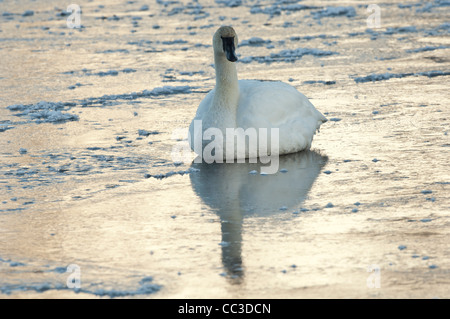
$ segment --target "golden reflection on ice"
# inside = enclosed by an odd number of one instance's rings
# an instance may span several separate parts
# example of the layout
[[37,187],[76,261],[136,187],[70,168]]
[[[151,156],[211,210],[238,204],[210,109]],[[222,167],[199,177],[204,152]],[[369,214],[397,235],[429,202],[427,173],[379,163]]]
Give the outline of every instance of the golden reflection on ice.
[[259,163],[192,164],[192,167],[199,169],[198,173],[190,175],[192,186],[196,194],[220,217],[221,231],[222,260],[228,276],[234,283],[239,283],[244,275],[245,268],[242,258],[242,233],[243,221],[245,217],[270,216],[287,210],[299,212],[301,206],[319,173],[327,161],[327,157],[312,151],[305,151],[297,153],[281,156],[279,163],[280,171],[275,174],[260,175],[261,169],[266,165]]

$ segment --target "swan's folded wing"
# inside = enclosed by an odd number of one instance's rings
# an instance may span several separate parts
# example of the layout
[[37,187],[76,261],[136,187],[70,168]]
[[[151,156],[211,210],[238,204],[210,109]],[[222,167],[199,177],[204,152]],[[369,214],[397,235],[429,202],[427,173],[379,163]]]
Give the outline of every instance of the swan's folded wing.
[[200,103],[197,110],[194,120],[201,120],[203,117],[208,111],[212,104],[212,99],[213,101],[215,89],[214,89],[210,91],[209,91],[202,101]]
[[237,113],[237,122],[244,127],[277,127],[301,120],[313,123],[316,125],[318,121],[322,122],[325,118],[311,103],[308,98],[291,86],[281,82],[268,82],[244,80],[240,82],[240,96],[239,105]]
[[[194,130],[194,121],[201,120],[203,120],[204,117],[208,112],[212,104],[212,102],[214,95],[214,89],[213,89],[206,95],[199,105],[195,116],[191,122],[189,128],[189,134],[188,138],[191,149],[194,150],[194,140],[202,140],[202,136],[203,132],[202,130]],[[195,132],[198,134],[196,135],[200,134],[200,136],[195,136]]]
[[315,132],[326,119],[312,104],[305,96],[290,85],[280,82],[240,81],[240,95],[239,106],[237,112],[237,125],[245,129],[252,127],[257,128],[279,128],[279,152],[284,154],[310,148]]

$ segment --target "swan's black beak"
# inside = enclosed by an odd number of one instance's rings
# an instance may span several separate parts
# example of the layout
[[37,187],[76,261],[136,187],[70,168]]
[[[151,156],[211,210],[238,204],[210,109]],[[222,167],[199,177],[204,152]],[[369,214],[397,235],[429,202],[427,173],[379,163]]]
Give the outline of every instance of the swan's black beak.
[[226,55],[227,59],[231,62],[236,62],[238,59],[235,53],[235,50],[234,37],[222,37],[223,47],[223,49]]

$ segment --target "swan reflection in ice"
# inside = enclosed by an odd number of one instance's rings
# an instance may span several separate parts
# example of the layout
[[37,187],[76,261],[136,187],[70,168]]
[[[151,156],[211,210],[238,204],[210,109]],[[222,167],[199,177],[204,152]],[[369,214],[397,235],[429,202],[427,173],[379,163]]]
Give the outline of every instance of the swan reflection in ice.
[[227,277],[232,279],[232,283],[240,283],[244,273],[241,250],[242,246],[242,229],[243,219],[247,217],[269,216],[281,212],[280,208],[293,211],[297,209],[305,199],[315,180],[328,159],[314,151],[304,151],[279,157],[279,163],[280,171],[275,174],[263,175],[259,173],[264,166],[261,162],[255,163],[193,163],[192,167],[200,170],[190,175],[191,184],[195,192],[202,200],[206,204],[220,216],[222,237],[221,243],[222,249],[222,261],[227,273]]

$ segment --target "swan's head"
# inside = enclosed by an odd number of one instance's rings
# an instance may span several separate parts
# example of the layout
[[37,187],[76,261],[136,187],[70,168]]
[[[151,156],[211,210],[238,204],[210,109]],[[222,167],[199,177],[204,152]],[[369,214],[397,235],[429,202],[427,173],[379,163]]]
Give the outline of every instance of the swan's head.
[[238,44],[238,38],[233,28],[228,26],[223,26],[218,29],[214,35],[213,40],[213,46],[215,54],[222,55],[226,57],[228,61],[233,62],[237,61],[237,57],[235,51]]

